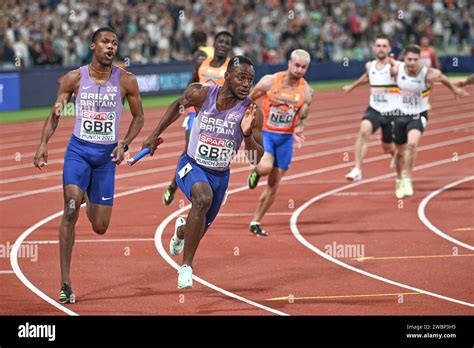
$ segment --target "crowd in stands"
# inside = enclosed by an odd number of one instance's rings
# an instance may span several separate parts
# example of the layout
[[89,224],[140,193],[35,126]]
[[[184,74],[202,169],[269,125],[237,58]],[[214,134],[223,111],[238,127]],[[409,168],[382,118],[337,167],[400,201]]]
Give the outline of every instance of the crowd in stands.
[[428,37],[432,46],[441,52],[453,49],[459,53],[472,54],[474,6],[470,0],[358,0],[352,1],[326,0],[124,0],[2,0],[0,6],[0,68],[20,68],[44,65],[63,66],[76,66],[90,61],[89,44],[92,32],[102,26],[112,27],[119,37],[119,59],[129,59],[131,64],[162,63],[177,61],[190,61],[197,44],[196,33],[205,32],[208,36],[208,45],[212,45],[213,34],[225,29],[234,35],[234,54],[246,54],[256,63],[281,63],[286,61],[290,52],[296,48],[306,49],[315,61],[340,61],[345,57],[362,60],[369,58],[372,54],[371,45],[375,35],[383,33],[393,38],[393,44],[402,46],[409,42],[418,42],[422,36]]

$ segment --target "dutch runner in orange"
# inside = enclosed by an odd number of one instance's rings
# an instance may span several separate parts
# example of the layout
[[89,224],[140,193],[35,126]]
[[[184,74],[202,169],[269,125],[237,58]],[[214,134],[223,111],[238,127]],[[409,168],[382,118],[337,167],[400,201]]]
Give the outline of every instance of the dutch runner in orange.
[[249,230],[259,236],[268,236],[267,232],[261,228],[260,221],[273,203],[281,180],[290,165],[293,151],[293,138],[297,143],[300,149],[304,140],[303,133],[305,122],[309,112],[313,94],[312,89],[304,78],[310,62],[310,55],[304,50],[298,49],[292,52],[288,65],[288,70],[271,75],[264,76],[257,84],[250,97],[253,101],[263,97],[262,106],[264,117],[263,131],[264,155],[262,159],[249,176],[249,186],[251,190],[257,186],[260,176],[268,176],[268,183],[258,202],[255,214],[249,226]]

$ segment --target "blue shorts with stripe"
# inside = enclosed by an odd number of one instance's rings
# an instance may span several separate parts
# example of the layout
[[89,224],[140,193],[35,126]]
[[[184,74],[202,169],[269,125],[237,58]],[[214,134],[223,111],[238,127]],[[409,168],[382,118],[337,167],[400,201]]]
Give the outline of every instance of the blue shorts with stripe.
[[103,205],[113,205],[114,193],[114,185],[116,164],[112,162],[111,153],[117,144],[106,144],[108,145],[97,144],[85,141],[73,135],[69,143],[64,157],[63,186],[72,185],[78,186],[82,191],[86,192],[91,203]]
[[276,167],[286,171],[289,167],[292,159],[293,147],[293,134],[284,134],[273,132],[266,131],[262,131],[263,139],[264,151],[269,153],[273,155],[274,159],[274,167]]
[[183,154],[178,163],[176,175],[176,182],[180,189],[186,196],[188,200],[192,201],[191,189],[194,184],[200,182],[204,182],[209,184],[213,193],[213,201],[206,215],[206,229],[209,227],[216,217],[224,200],[229,182],[230,174],[230,169],[223,171],[218,171],[205,168],[196,163],[193,159],[186,154]]

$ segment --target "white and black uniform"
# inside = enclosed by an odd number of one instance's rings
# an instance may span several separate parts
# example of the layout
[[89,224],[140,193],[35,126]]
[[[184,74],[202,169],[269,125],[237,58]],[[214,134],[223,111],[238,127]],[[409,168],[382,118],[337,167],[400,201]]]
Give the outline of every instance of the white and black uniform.
[[363,118],[371,122],[374,133],[380,126],[382,129],[382,142],[389,143],[393,142],[393,117],[391,117],[391,113],[398,108],[398,93],[399,91],[395,81],[390,73],[391,65],[387,64],[380,70],[376,68],[377,60],[370,61],[368,76],[370,85],[370,95],[369,106]]
[[400,115],[396,119],[394,131],[395,135],[395,142],[398,144],[405,144],[407,141],[407,136],[410,130],[417,129],[422,133],[426,127],[428,118],[429,102],[430,88],[426,83],[426,76],[428,72],[428,67],[423,66],[417,76],[409,76],[405,70],[405,63],[400,63],[397,76],[397,84],[400,89],[399,104]]

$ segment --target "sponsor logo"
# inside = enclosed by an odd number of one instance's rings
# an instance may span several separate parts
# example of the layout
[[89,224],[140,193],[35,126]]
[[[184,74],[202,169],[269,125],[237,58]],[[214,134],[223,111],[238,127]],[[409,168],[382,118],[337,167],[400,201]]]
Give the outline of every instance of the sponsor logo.
[[115,112],[98,112],[86,110],[83,110],[83,114],[82,117],[86,119],[105,121],[110,120],[108,121],[114,120],[116,116]]

